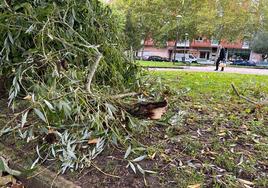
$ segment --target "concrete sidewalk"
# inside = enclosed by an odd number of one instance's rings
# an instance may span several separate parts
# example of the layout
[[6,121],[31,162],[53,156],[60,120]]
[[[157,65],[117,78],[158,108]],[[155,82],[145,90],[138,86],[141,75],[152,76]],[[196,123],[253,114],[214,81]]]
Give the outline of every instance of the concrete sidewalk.
[[[240,68],[230,67],[226,66],[224,72],[220,71],[217,71],[217,72],[221,73],[230,73],[247,74],[264,75],[268,75],[268,69],[263,69],[245,68]],[[214,71],[215,67],[215,66],[198,67],[196,66],[183,66],[183,69],[164,68],[149,68],[149,70],[166,71],[179,71],[194,72],[216,72],[216,71]]]

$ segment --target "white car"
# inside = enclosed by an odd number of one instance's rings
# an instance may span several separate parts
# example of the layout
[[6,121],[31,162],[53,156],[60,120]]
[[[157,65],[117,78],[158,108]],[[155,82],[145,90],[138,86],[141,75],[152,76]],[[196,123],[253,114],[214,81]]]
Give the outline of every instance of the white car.
[[[175,57],[175,60],[179,62],[196,63],[197,63],[197,58],[191,54],[189,54],[177,53]],[[185,61],[183,61],[184,59],[185,57]]]

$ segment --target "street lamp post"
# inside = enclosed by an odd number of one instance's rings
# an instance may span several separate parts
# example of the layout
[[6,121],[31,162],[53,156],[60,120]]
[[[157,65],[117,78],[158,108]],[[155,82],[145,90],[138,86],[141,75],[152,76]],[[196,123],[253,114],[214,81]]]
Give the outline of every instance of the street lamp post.
[[185,38],[184,51],[184,58],[183,62],[187,61],[186,60],[186,46],[188,37],[188,33],[185,33]]
[[173,62],[177,61],[176,60],[176,53],[177,49],[176,51],[178,42],[179,27],[179,19],[183,17],[181,15],[177,15],[176,18],[177,22],[176,33],[176,39],[173,51]]

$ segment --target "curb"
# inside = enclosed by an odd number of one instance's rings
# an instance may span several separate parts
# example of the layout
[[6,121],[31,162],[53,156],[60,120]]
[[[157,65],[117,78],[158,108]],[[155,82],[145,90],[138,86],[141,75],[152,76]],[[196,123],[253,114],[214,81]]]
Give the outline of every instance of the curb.
[[[53,172],[46,168],[41,166],[42,167],[37,167],[36,174],[35,176],[28,179],[27,176],[22,174],[21,176],[17,177],[17,179],[21,181],[27,188],[52,188],[50,187],[57,188],[80,188],[82,187],[76,185],[72,182]],[[27,168],[25,167],[27,166],[23,160],[18,158],[15,153],[12,149],[8,148],[1,143],[0,144],[0,156],[3,156],[8,161],[9,165],[10,168],[24,172]]]
[[142,66],[143,68],[154,69],[154,68],[157,69],[184,69],[184,67],[165,67],[151,66]]

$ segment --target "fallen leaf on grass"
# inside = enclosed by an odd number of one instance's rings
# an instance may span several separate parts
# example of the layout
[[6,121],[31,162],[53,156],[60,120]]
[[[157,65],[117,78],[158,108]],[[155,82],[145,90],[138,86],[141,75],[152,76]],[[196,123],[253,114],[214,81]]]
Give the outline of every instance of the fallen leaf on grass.
[[97,142],[101,139],[97,138],[94,138],[96,139],[92,139],[88,141],[88,144],[94,144],[99,143]]
[[219,136],[225,136],[226,134],[226,132],[222,132],[217,135]]
[[167,109],[168,108],[164,107],[162,108],[157,108],[152,110],[152,116],[149,118],[153,120],[157,120],[161,119],[162,115],[166,113]]
[[241,127],[242,129],[246,129],[247,131],[248,127],[247,126],[243,124]]
[[0,187],[5,186],[9,183],[13,183],[12,184],[16,183],[16,181],[14,177],[10,175],[8,175],[6,176],[0,177]]
[[244,157],[245,156],[241,155],[239,162],[237,165],[237,166],[241,165],[244,161]]
[[22,173],[16,170],[14,170],[8,167],[7,161],[1,156],[0,157],[0,174],[3,172],[7,172],[8,174],[16,176],[20,176],[21,174]]
[[152,155],[148,155],[150,159],[154,160],[153,159],[155,158],[156,154],[156,153],[155,151]]
[[200,188],[201,186],[201,184],[194,184],[196,185],[190,185],[186,187],[188,188]]
[[238,181],[243,184],[248,185],[254,185],[254,183],[247,180],[242,179],[238,178]]
[[24,188],[23,184],[21,182],[17,182],[17,183],[12,184],[10,188]]
[[32,100],[32,96],[30,95],[25,96],[23,99],[26,100]]

